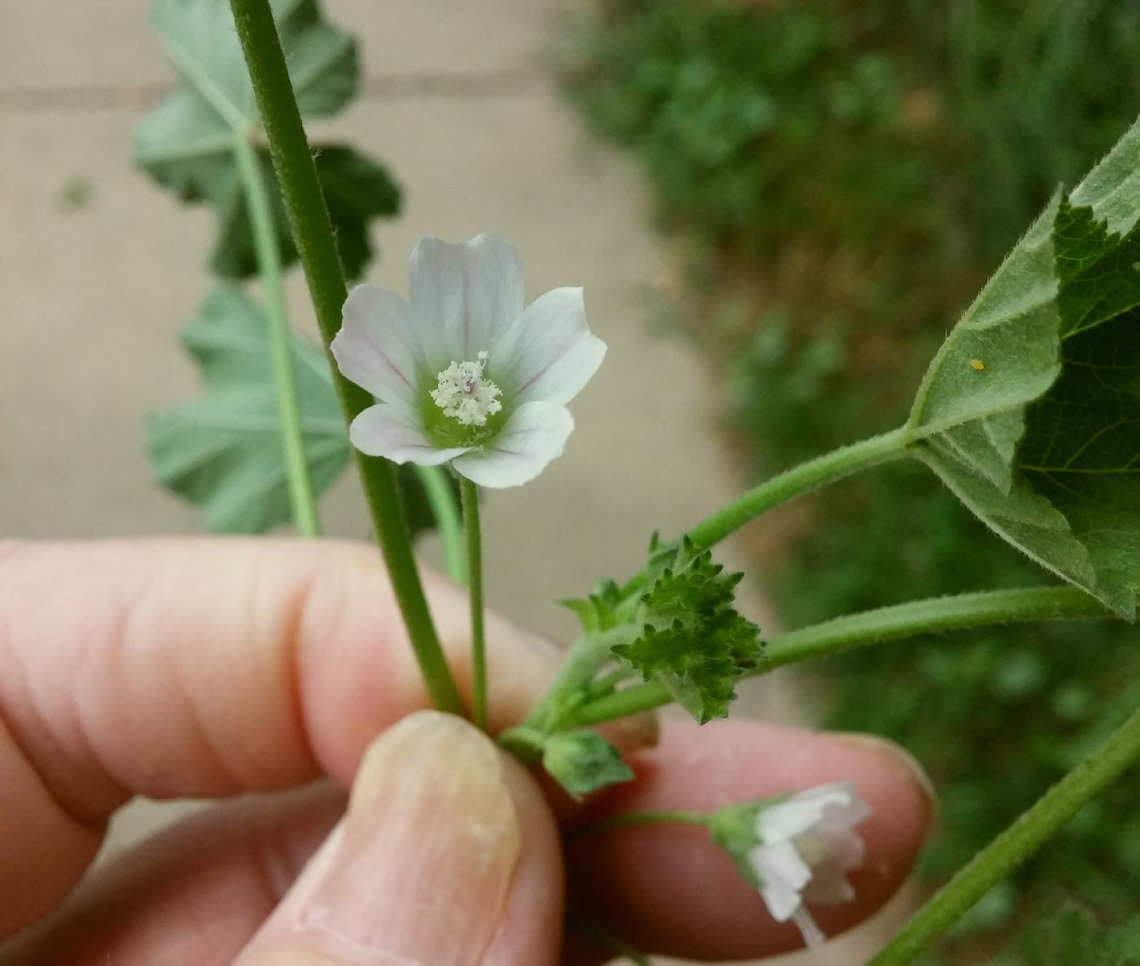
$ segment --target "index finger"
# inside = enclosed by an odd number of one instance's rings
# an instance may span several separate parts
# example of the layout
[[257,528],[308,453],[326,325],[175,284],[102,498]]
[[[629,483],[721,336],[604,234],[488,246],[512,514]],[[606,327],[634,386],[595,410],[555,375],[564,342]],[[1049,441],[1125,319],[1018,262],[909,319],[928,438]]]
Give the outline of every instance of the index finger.
[[[6,796],[0,814],[0,883],[31,883],[0,905],[0,936],[45,911],[75,881],[97,851],[108,816],[135,793],[157,798],[214,796],[288,787],[327,773],[347,786],[371,737],[428,701],[378,552],[362,545],[258,539],[168,539],[77,544],[4,544],[0,549],[0,781]],[[558,652],[489,615],[487,628],[492,674],[490,707],[500,728],[522,716],[557,668]],[[424,578],[461,692],[469,691],[467,614],[461,591],[427,573]]]

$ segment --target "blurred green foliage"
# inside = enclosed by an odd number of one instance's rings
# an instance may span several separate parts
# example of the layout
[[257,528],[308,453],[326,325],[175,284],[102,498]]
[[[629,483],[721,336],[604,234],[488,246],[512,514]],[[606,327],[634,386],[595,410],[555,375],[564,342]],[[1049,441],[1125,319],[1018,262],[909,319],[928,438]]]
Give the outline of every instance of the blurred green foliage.
[[[602,0],[580,25],[563,64],[564,87],[597,133],[635,153],[650,179],[658,221],[676,242],[680,277],[671,311],[724,371],[736,431],[760,476],[899,423],[927,362],[954,319],[1060,183],[1071,183],[1110,146],[1140,111],[1140,4],[1103,0],[963,0],[945,5],[912,0],[771,0],[751,3],[696,0]],[[928,766],[939,788],[943,822],[922,866],[933,880],[947,876],[1012,820],[1140,702],[1140,657],[1135,630],[1086,622],[1000,629],[870,649],[820,664],[832,727],[875,731],[902,741]],[[920,466],[890,466],[786,513],[780,543],[765,556],[765,579],[786,620],[793,625],[922,596],[1045,582],[1040,570],[992,537]],[[1135,773],[1089,807],[1011,884],[990,894],[939,953],[940,959],[970,962],[1069,894],[1078,897],[1108,922],[1137,910],[1140,893],[1140,814],[1130,807],[1140,787]],[[1003,963],[1029,963],[1027,945],[1003,943]]]

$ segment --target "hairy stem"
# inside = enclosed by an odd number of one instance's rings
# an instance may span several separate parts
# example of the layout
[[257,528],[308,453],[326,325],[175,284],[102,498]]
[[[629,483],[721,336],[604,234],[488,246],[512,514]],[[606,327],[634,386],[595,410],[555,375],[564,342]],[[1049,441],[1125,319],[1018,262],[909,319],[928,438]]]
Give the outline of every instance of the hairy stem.
[[[1072,587],[1041,587],[1024,589],[983,592],[921,600],[853,614],[782,634],[766,642],[766,659],[752,673],[761,675],[782,666],[863,646],[924,634],[997,624],[1053,619],[1107,618],[1112,616],[1099,601]],[[584,704],[573,712],[567,726],[591,725],[645,711],[671,702],[671,696],[659,683],[648,683],[621,690]]]
[[283,450],[287,473],[294,525],[300,535],[307,537],[320,536],[320,528],[314,492],[305,452],[291,338],[285,305],[280,254],[271,212],[267,187],[252,143],[239,133],[234,139],[234,151],[243,191],[253,231],[253,240],[264,290]]
[[484,629],[484,606],[482,570],[481,536],[477,485],[464,477],[460,477],[461,497],[466,540],[471,618],[474,722],[480,728],[486,731],[488,718],[486,664]]
[[448,479],[447,471],[440,467],[432,466],[423,466],[416,464],[415,470],[424,490],[436,524],[436,529],[443,546],[445,571],[451,580],[460,585],[467,583],[463,531],[460,512]]
[[1088,759],[1076,767],[973,859],[905,924],[899,932],[867,966],[905,966],[949,928],[995,885],[1004,879],[1077,813],[1079,809],[1115,779],[1140,756],[1140,710],[1136,710]]
[[687,535],[699,548],[711,547],[750,521],[788,500],[865,469],[907,456],[908,433],[904,427],[839,449],[792,468],[750,490],[690,530]]
[[[268,0],[231,0],[231,6],[294,238],[302,262],[326,351],[341,325],[341,308],[348,292],[327,209],[302,122]],[[391,463],[354,451],[377,535],[403,618],[432,702],[438,709],[462,714],[462,704],[439,641],[418,574]],[[349,421],[374,402],[369,393],[344,378],[329,355],[337,395]]]
[[563,702],[591,683],[602,668],[612,659],[611,649],[615,644],[628,643],[637,635],[633,625],[625,625],[605,631],[581,635],[572,645],[555,681],[528,716],[521,729],[532,732],[552,732],[568,725],[559,718]]

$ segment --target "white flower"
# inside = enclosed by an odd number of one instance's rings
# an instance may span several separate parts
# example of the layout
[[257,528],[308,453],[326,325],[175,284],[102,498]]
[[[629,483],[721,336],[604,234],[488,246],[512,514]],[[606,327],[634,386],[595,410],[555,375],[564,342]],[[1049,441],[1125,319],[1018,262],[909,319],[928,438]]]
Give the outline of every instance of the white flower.
[[574,424],[566,405],[585,385],[599,367],[607,347],[587,327],[581,288],[557,288],[525,306],[522,266],[514,246],[499,236],[487,233],[458,245],[427,237],[418,243],[410,259],[410,303],[371,284],[354,287],[344,305],[342,327],[331,347],[343,376],[371,392],[379,402],[359,414],[350,426],[351,443],[367,454],[427,465],[450,462],[456,472],[485,487],[509,487],[529,481],[561,453]]
[[864,853],[863,839],[851,829],[871,815],[871,810],[850,783],[834,783],[807,790],[764,808],[756,815],[755,832],[758,843],[748,854],[748,860],[760,883],[760,892],[773,918],[781,922],[792,919],[800,929],[808,946],[822,944],[826,938],[803,903],[835,904],[853,900],[855,893],[845,875],[862,864]]

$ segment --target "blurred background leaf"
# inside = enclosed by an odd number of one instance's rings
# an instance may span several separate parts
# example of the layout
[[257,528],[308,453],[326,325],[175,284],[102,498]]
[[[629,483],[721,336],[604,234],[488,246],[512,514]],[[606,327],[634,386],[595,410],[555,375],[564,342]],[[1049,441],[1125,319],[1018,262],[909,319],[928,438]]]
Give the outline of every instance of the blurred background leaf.
[[[147,448],[161,483],[204,509],[207,526],[215,532],[260,533],[292,520],[289,484],[280,433],[280,419],[270,352],[268,326],[262,309],[237,288],[223,287],[212,292],[182,332],[182,344],[198,364],[206,392],[176,409],[152,413],[147,420]],[[315,491],[319,496],[339,475],[349,458],[349,445],[343,419],[323,352],[294,336],[294,364],[304,446]]]
[[[205,203],[213,209],[219,230],[210,266],[223,277],[242,280],[258,273],[251,230],[233,151],[234,138],[257,137],[259,126],[256,107],[227,0],[155,0],[150,21],[179,74],[182,85],[139,123],[134,133],[133,158],[157,183],[171,191],[184,203]],[[350,35],[324,21],[314,0],[273,0],[272,4],[302,114],[307,118],[335,115],[355,96],[360,78],[355,43]],[[367,228],[372,219],[394,215],[399,210],[400,192],[384,167],[346,145],[315,145],[314,154],[348,278],[360,278],[372,257]],[[298,259],[266,148],[260,146],[258,154],[271,198],[281,258],[286,267]]]
[[[262,310],[239,288],[224,285],[210,294],[182,333],[182,344],[199,366],[205,391],[201,396],[177,408],[151,413],[147,419],[147,449],[161,484],[203,509],[209,530],[227,533],[261,533],[292,521],[287,471],[280,439],[280,426],[266,319]],[[351,450],[323,351],[294,335],[294,363],[306,455],[317,497],[328,488],[346,467]],[[413,536],[434,527],[436,522],[419,473],[411,463],[397,468],[400,495]],[[457,501],[457,485],[448,476],[447,485]]]

